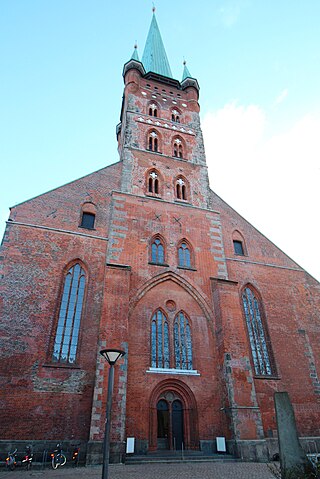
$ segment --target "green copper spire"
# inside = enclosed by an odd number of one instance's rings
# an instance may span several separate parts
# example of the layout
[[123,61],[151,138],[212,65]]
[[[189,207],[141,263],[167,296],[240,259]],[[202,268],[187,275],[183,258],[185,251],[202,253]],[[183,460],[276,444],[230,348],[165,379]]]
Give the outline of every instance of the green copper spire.
[[184,61],[183,64],[184,66],[182,78],[182,81],[186,79],[187,78],[192,78],[192,77],[189,70],[186,65],[186,61]]
[[142,63],[146,71],[156,73],[166,77],[172,78],[172,74],[160,33],[156,19],[155,14],[153,8],[153,14],[151,23],[145,46],[142,58]]
[[133,60],[139,61],[140,62],[139,56],[137,50],[137,44],[134,45],[134,50],[132,55],[131,58]]

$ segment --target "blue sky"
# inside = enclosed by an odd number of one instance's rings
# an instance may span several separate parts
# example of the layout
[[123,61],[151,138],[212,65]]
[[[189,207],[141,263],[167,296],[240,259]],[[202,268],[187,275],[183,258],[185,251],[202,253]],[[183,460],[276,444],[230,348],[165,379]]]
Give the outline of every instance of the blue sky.
[[[318,139],[320,128],[320,0],[204,0],[200,2],[159,0],[156,4],[157,18],[173,74],[176,78],[181,79],[184,57],[192,75],[198,79],[200,86],[201,115],[207,154],[211,187],[235,209],[315,277],[320,279],[319,222],[320,143]],[[115,127],[119,120],[123,87],[122,66],[131,56],[135,40],[141,57],[151,18],[152,2],[147,1],[67,0],[2,0],[0,24],[1,86],[0,100],[1,218],[1,237],[9,207],[117,161]]]

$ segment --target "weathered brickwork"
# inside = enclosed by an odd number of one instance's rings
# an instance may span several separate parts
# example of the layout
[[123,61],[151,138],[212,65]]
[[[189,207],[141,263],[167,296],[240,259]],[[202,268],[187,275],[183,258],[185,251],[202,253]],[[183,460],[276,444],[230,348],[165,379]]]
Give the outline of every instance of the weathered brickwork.
[[[192,79],[186,83],[145,74],[137,61],[129,61],[124,71],[124,98],[120,124],[117,128],[120,161],[112,165],[12,208],[3,241],[0,259],[1,271],[0,378],[1,439],[33,441],[81,441],[87,445],[87,461],[101,463],[109,367],[99,353],[102,348],[121,348],[127,353],[115,367],[111,438],[113,460],[123,460],[126,436],[136,438],[136,452],[144,453],[163,447],[180,447],[215,452],[215,437],[225,436],[232,451],[241,457],[267,458],[274,450],[276,427],[273,397],[275,391],[288,391],[295,411],[300,436],[320,437],[320,285],[309,275],[210,190],[200,123],[197,85]],[[54,342],[61,332],[71,328],[69,318],[62,327],[63,303],[78,304],[80,292],[65,293],[68,275],[76,264],[80,265],[86,279],[75,363],[53,361]],[[273,374],[256,374],[242,295],[249,284],[259,300]],[[191,333],[183,346],[177,334],[177,322],[181,314]],[[181,409],[179,432],[174,429],[172,410],[177,404]],[[83,212],[94,216],[94,228],[81,223]],[[157,152],[150,148],[149,137],[153,131],[157,137]],[[155,314],[164,320],[155,338]],[[166,404],[171,415],[159,412],[160,404]],[[188,249],[188,262],[182,263],[183,247]],[[160,257],[155,256],[156,240],[161,243]],[[234,242],[242,244],[242,251],[235,253]],[[181,155],[173,148],[176,138],[181,149]],[[182,361],[177,344],[184,354],[193,353]],[[155,358],[155,348],[165,350]]]

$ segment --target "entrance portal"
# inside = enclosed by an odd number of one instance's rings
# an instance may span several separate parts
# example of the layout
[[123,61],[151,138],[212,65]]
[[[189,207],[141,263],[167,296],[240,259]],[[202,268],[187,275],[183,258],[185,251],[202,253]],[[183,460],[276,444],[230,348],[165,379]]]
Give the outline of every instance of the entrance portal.
[[181,400],[174,398],[173,393],[167,394],[165,399],[160,399],[157,404],[157,445],[158,449],[182,450],[184,440],[183,427],[183,406]]

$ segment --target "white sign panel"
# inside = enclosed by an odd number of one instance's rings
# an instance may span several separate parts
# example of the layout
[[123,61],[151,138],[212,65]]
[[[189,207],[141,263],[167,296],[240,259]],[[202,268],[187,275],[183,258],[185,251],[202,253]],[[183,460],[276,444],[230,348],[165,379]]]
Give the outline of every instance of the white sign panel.
[[226,452],[226,446],[225,437],[216,437],[216,440],[217,452]]
[[134,453],[134,446],[135,438],[133,437],[129,437],[127,438],[126,449],[126,453]]

